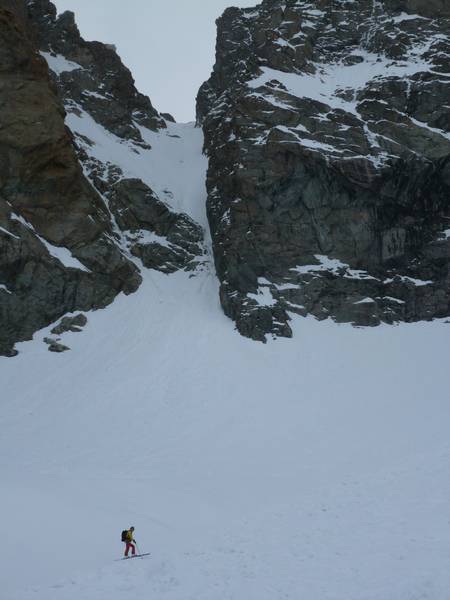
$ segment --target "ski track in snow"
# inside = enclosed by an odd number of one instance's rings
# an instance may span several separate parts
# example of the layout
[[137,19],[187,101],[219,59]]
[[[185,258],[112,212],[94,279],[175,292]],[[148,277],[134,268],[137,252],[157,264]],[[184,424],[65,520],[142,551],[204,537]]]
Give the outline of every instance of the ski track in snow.
[[[121,295],[108,309],[89,313],[84,332],[65,334],[61,340],[73,349],[61,355],[50,354],[42,340],[52,326],[36,334],[33,341],[17,345],[21,353],[14,359],[0,358],[1,397],[0,436],[1,589],[4,600],[115,600],[121,598],[171,600],[300,600],[448,600],[450,551],[449,400],[448,346],[450,325],[441,321],[364,329],[293,316],[294,339],[269,340],[266,346],[239,336],[219,306],[218,281],[210,268],[192,277],[183,271],[169,276],[146,270],[140,291],[128,297]],[[171,125],[168,132],[143,132],[154,150],[135,154],[100,127],[72,114],[67,117],[71,127],[94,140],[93,154],[118,162],[129,176],[142,176],[160,195],[168,187],[174,208],[188,213],[205,226],[205,159],[201,154],[201,132],[190,125]],[[148,559],[114,562],[121,554],[120,531],[133,523],[140,550],[153,553]]]

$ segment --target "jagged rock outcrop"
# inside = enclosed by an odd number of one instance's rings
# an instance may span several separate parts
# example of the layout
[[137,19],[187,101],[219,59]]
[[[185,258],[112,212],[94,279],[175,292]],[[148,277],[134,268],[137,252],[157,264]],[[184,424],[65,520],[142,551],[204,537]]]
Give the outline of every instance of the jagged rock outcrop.
[[138,179],[122,179],[111,188],[109,207],[115,217],[116,222],[124,234],[129,248],[132,254],[140,258],[145,267],[159,270],[165,273],[171,273],[181,269],[193,270],[204,252],[203,245],[204,234],[202,228],[186,214],[172,212],[165,203],[160,200],[148,186]]
[[59,335],[68,332],[76,333],[81,332],[83,327],[87,324],[87,317],[81,313],[77,315],[72,317],[64,317],[51,331],[52,334]]
[[94,119],[109,131],[120,138],[133,141],[146,147],[139,130],[140,126],[155,130],[166,126],[164,118],[154,109],[149,98],[137,91],[130,71],[123,64],[114,46],[95,41],[89,42],[82,38],[76,25],[74,13],[67,11],[58,16],[55,6],[48,0],[29,0],[28,5],[28,14],[36,43],[47,60],[56,80],[64,103],[74,105],[90,114]]
[[[185,214],[176,212],[143,180],[127,175],[127,166],[135,155],[148,160],[145,171],[152,169],[151,144],[148,140],[150,133],[165,130],[175,119],[168,113],[158,114],[147,97],[137,92],[130,71],[124,66],[116,52],[115,47],[97,42],[87,42],[82,39],[75,23],[73,12],[65,12],[57,17],[55,8],[49,0],[33,0],[28,3],[29,20],[32,24],[34,36],[48,64],[67,113],[66,121],[73,133],[79,156],[88,177],[98,192],[102,195],[115,226],[115,233],[122,248],[132,256],[138,257],[145,267],[168,273],[181,269],[195,269],[205,253],[202,228]],[[102,151],[96,151],[100,144]],[[115,151],[108,153],[115,146]]]
[[263,341],[268,333],[290,337],[289,312],[367,325],[434,318],[450,315],[450,107],[450,8],[445,0],[358,0],[330,1],[265,0],[256,9],[229,8],[218,21],[216,64],[210,79],[201,88],[197,100],[198,118],[205,132],[205,149],[209,157],[208,188],[208,211],[223,307],[243,334]]
[[[179,269],[193,270],[201,262],[204,251],[202,229],[186,215],[174,211],[145,183],[130,174],[129,166],[137,156],[141,173],[151,168],[151,145],[148,141],[150,134],[165,130],[172,117],[159,115],[148,98],[137,91],[129,71],[122,63],[113,46],[82,40],[71,12],[57,16],[55,6],[47,0],[0,0],[0,160],[0,355],[14,355],[14,342],[30,338],[36,330],[71,312],[104,307],[120,292],[131,293],[141,284],[138,264],[169,273]],[[171,191],[163,190],[168,199]]]
[[27,32],[23,2],[1,2],[0,7],[0,256],[0,354],[14,354],[14,342],[31,337],[32,333],[67,312],[102,307],[111,302],[120,290],[129,293],[137,289],[140,279],[138,271],[111,240],[112,231],[109,216],[101,199],[85,178],[73,147],[72,139],[64,124],[64,112],[59,102],[45,62],[36,51]]

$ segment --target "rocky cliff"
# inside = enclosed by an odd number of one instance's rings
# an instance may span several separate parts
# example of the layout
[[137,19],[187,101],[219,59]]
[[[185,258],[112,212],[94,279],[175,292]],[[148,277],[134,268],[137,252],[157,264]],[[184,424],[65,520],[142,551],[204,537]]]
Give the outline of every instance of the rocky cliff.
[[114,46],[98,42],[87,42],[81,36],[75,21],[74,13],[67,11],[58,16],[55,6],[48,0],[29,0],[27,8],[32,37],[44,57],[48,60],[49,66],[56,79],[62,101],[66,104],[77,105],[89,113],[100,124],[111,133],[125,140],[131,140],[146,146],[138,127],[143,126],[153,130],[166,127],[165,121],[153,107],[149,98],[139,93],[129,70],[122,62]]
[[[296,313],[364,326],[444,317],[450,314],[450,9],[444,0],[266,0],[252,9],[229,8],[218,21],[216,61],[212,75],[198,92],[197,119],[205,134],[204,148],[209,160],[207,209],[222,306],[242,334],[265,342],[267,335],[291,336],[290,315]],[[169,274],[181,269],[200,273],[206,260],[203,228],[186,211],[186,187],[203,175],[203,163],[189,156],[191,141],[200,134],[174,124],[171,115],[158,113],[147,96],[140,94],[113,46],[82,39],[71,11],[58,15],[50,0],[0,0],[0,354],[13,355],[15,342],[30,338],[36,330],[71,312],[106,307],[120,291],[129,294],[138,288],[145,267]],[[197,181],[188,196],[192,215],[198,219],[202,190]],[[57,341],[47,340],[51,350]]]
[[263,341],[267,334],[290,336],[289,312],[367,325],[443,317],[450,313],[450,8],[445,0],[353,0],[331,1],[265,0],[253,9],[229,8],[218,21],[216,63],[211,77],[198,94],[198,120],[203,126],[208,157],[208,211],[223,307],[243,334]]
[[111,46],[82,40],[71,12],[57,16],[55,7],[47,0],[0,0],[0,354],[14,355],[14,342],[30,338],[36,330],[73,311],[104,307],[120,292],[131,293],[137,289],[141,280],[139,272],[144,265],[169,273],[181,268],[196,269],[203,254],[203,230],[191,218],[169,207],[170,190],[162,199],[128,166],[136,159],[144,165],[137,174],[151,170],[149,135],[165,129],[171,115],[160,116],[148,99],[137,91],[130,73]]
[[25,6],[9,2],[7,9],[0,6],[0,65],[1,70],[0,103],[0,297],[0,353],[12,354],[15,341],[28,338],[38,328],[73,310],[106,306],[120,290],[129,293],[136,289],[140,280],[136,267],[125,258],[111,239],[111,224],[103,203],[84,176],[75,152],[71,136],[64,123],[64,113],[49,75],[46,62],[35,50],[25,25]]
[[184,213],[173,210],[169,205],[173,195],[167,188],[170,184],[169,173],[162,190],[155,191],[148,183],[155,180],[155,156],[160,150],[152,151],[152,144],[158,142],[157,132],[166,132],[167,124],[174,121],[168,114],[161,115],[154,109],[149,98],[139,93],[129,70],[122,62],[117,53],[115,47],[98,42],[87,42],[80,36],[73,13],[68,11],[58,16],[54,6],[49,0],[28,0],[28,13],[34,38],[48,65],[66,112],[66,123],[72,132],[80,161],[89,180],[102,197],[112,220],[117,240],[125,253],[139,258],[140,264],[169,273],[181,268],[194,269],[204,252],[202,228]]

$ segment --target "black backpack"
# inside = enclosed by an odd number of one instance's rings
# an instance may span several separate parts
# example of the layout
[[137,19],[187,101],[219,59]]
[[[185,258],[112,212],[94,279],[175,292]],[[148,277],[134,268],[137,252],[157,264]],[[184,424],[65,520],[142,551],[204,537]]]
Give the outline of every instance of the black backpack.
[[121,541],[126,543],[127,539],[128,530],[123,530],[121,534]]

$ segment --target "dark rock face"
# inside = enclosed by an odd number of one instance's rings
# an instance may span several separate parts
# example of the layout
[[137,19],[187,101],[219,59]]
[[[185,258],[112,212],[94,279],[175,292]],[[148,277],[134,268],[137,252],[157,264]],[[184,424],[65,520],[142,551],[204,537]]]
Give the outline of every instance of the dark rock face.
[[49,341],[48,348],[50,352],[58,353],[62,353],[67,351],[71,349],[65,345],[53,340],[54,341]]
[[176,122],[175,118],[169,113],[161,113],[161,118],[162,116],[165,120],[166,121],[174,123]]
[[83,327],[87,324],[87,317],[81,313],[73,317],[64,317],[58,325],[51,330],[51,334],[60,335],[67,332],[81,332]]
[[112,187],[109,205],[119,227],[123,231],[132,254],[140,258],[145,267],[155,269],[167,273],[171,273],[181,269],[194,269],[199,257],[203,255],[203,229],[187,215],[173,212],[153,193],[151,189],[140,180],[136,179],[122,179]]
[[[153,107],[149,98],[137,91],[130,71],[125,67],[117,54],[114,46],[97,42],[88,42],[83,40],[76,25],[74,14],[68,10],[57,17],[55,6],[48,0],[34,0],[28,2],[28,12],[37,45],[49,61],[50,67],[56,66],[55,76],[64,103],[69,102],[88,112],[95,120],[120,138],[131,139],[145,146],[138,127],[140,125],[154,130],[165,127],[165,121]],[[61,56],[64,61],[60,71]]]
[[138,270],[120,251],[111,238],[110,218],[100,197],[85,178],[77,158],[71,137],[64,124],[64,112],[59,102],[45,62],[37,53],[29,36],[24,4],[20,2],[7,2],[8,10],[0,8],[0,224],[0,354],[13,355],[14,342],[30,338],[34,331],[68,312],[104,307],[121,291],[129,293],[137,289],[140,282]]
[[290,337],[289,312],[294,312],[363,325],[428,319],[450,315],[450,105],[450,10],[447,1],[373,0],[296,2],[288,0],[266,0],[254,9],[228,9],[218,21],[217,59],[212,76],[198,94],[198,120],[205,132],[205,149],[209,157],[208,208],[216,266],[221,283],[221,303],[243,334],[262,341],[268,333]]
[[419,14],[419,15],[431,18],[448,17],[450,16],[450,6],[446,0],[384,0],[384,4],[389,10],[399,12],[405,11],[410,14]]
[[[31,338],[34,332],[69,312],[101,308],[112,302],[119,292],[131,293],[137,289],[141,281],[138,264],[170,273],[179,269],[194,270],[201,262],[204,253],[202,229],[186,215],[175,212],[141,180],[127,176],[123,167],[134,156],[149,155],[151,148],[143,136],[166,128],[171,115],[160,116],[147,98],[137,91],[129,71],[122,63],[113,46],[82,40],[71,12],[56,16],[56,8],[47,0],[0,0],[0,47],[0,354],[15,355],[14,342]],[[111,146],[113,159],[99,153],[95,135],[100,136],[100,147]],[[69,129],[70,119],[84,126],[83,133]],[[64,318],[56,330],[66,326]]]

